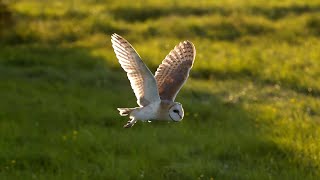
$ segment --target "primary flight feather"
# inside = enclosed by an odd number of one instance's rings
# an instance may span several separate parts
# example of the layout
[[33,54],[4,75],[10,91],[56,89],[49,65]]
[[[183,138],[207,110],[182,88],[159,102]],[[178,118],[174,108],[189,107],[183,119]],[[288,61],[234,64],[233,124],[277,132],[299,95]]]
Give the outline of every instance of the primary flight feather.
[[129,42],[117,34],[113,34],[111,37],[112,46],[122,68],[126,71],[137,100],[137,102],[140,107],[132,108],[118,108],[121,116],[129,115],[130,119],[124,126],[126,128],[132,127],[138,120],[145,121],[160,120],[164,120],[178,122],[182,120],[184,115],[184,112],[181,104],[177,102],[174,102],[176,96],[188,77],[195,58],[195,46],[189,41],[185,41],[180,43],[167,55],[158,68],[154,76],[143,62],[138,54]]

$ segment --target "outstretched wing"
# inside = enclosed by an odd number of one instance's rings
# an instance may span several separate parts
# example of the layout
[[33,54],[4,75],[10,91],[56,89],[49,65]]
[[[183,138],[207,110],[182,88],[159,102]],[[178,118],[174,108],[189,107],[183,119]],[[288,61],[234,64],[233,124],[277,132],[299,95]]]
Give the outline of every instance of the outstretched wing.
[[137,99],[138,106],[146,106],[152,102],[160,101],[160,99],[155,79],[150,71],[143,62],[140,57],[131,45],[130,43],[120,36],[114,33],[111,37],[112,46],[122,68],[127,72],[127,76],[130,81],[133,90]]
[[157,82],[158,89],[161,100],[168,100],[173,101],[181,88],[187,79],[189,75],[190,70],[192,67],[195,57],[196,52],[193,44],[188,41],[184,41],[175,47],[166,57],[162,62],[162,63],[158,68],[155,74],[155,78]]

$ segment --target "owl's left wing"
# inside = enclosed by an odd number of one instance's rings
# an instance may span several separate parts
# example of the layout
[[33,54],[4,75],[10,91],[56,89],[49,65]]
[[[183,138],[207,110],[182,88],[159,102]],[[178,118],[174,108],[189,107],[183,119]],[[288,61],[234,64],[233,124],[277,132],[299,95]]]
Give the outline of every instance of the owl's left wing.
[[196,52],[194,45],[189,41],[184,41],[175,47],[166,57],[162,62],[162,63],[158,68],[155,74],[155,78],[157,82],[158,89],[161,100],[168,100],[173,101],[181,88],[186,81],[188,77],[194,61]]
[[147,67],[143,62],[138,54],[128,41],[116,34],[113,34],[111,39],[113,48],[116,55],[122,68],[127,72],[127,76],[130,81],[133,90],[136,96],[139,106],[146,106],[150,103],[160,101],[160,99],[157,88],[156,81],[153,75]]

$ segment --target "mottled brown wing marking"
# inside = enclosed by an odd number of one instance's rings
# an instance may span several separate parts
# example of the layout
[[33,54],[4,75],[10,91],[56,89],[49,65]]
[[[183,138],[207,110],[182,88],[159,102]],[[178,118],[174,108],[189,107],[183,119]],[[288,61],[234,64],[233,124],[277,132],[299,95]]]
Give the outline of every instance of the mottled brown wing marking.
[[155,75],[155,78],[157,82],[158,88],[159,93],[161,100],[168,100],[173,101],[181,88],[186,81],[189,75],[190,70],[193,64],[195,56],[195,48],[192,43],[188,41],[184,41],[175,47],[166,57],[162,62],[162,63],[158,68]]
[[137,99],[137,103],[141,106],[147,106],[151,102],[160,101],[157,87],[155,79],[150,71],[142,61],[140,57],[131,45],[130,43],[120,36],[116,34],[113,34],[111,40],[114,51],[117,57],[122,68],[127,72],[127,76],[130,81],[133,90]]

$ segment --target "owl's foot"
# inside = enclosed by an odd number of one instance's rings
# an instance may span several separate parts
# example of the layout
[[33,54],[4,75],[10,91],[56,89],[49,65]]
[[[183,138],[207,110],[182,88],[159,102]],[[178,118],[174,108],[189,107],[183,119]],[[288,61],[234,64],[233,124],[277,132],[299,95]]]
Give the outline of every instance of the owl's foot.
[[122,127],[126,128],[130,128],[138,121],[134,119],[132,119],[128,121],[127,124],[126,124]]

